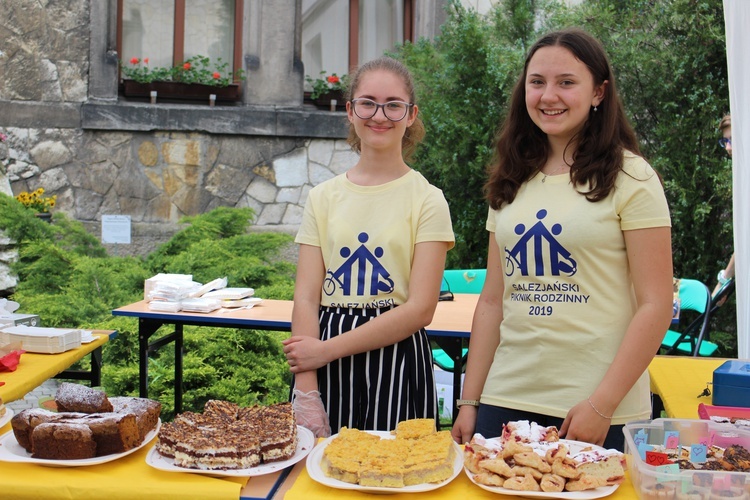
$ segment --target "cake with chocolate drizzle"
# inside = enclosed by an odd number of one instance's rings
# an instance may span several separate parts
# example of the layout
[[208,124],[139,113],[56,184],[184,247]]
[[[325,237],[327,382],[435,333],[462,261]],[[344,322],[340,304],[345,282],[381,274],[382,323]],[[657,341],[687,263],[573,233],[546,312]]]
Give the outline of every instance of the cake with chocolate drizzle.
[[162,456],[173,458],[175,466],[194,469],[217,470],[247,469],[261,464],[289,459],[294,455],[297,445],[297,430],[295,417],[290,403],[280,403],[268,406],[241,407],[235,403],[219,400],[210,400],[205,404],[203,413],[185,412],[177,415],[173,422],[164,424],[159,433],[156,449]]

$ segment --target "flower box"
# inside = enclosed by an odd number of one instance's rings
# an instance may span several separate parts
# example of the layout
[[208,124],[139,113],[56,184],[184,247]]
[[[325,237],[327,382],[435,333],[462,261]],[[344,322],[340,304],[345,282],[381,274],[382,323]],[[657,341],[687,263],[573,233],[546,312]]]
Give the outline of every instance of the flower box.
[[337,101],[335,111],[346,111],[346,104],[343,91],[337,90],[332,90],[327,93],[319,96],[315,99],[312,99],[309,92],[305,92],[304,102],[314,104],[317,108],[325,110],[331,110],[331,101],[335,99]]
[[175,99],[180,100],[203,101],[208,103],[210,94],[216,95],[217,102],[221,101],[230,102],[239,101],[241,98],[241,90],[239,84],[231,84],[225,87],[220,87],[202,84],[164,81],[158,81],[147,83],[140,83],[134,80],[126,79],[123,82],[123,94],[127,97],[141,97],[150,98],[152,90],[157,92],[157,103],[159,99]]

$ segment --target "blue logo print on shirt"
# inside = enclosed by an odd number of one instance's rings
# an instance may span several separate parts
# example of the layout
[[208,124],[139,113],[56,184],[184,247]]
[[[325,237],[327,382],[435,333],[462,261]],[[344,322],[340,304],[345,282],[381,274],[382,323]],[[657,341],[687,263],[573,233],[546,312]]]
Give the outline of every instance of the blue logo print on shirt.
[[[529,276],[529,259],[533,256],[535,276],[542,276],[546,273],[555,276],[563,274],[573,276],[577,270],[577,264],[569,252],[554,237],[562,233],[562,224],[555,224],[548,230],[542,221],[547,215],[547,210],[542,209],[537,212],[536,216],[539,221],[532,226],[527,231],[525,225],[520,223],[515,228],[515,233],[521,237],[512,249],[505,248],[506,259],[505,257],[506,276],[510,276],[519,270],[522,276]],[[547,263],[550,269],[545,268]]]
[[[327,277],[324,282],[323,291],[329,296],[333,294],[337,288],[341,288],[344,296],[352,295],[352,279],[355,265],[357,269],[356,280],[356,296],[377,295],[381,292],[389,293],[394,290],[394,283],[388,271],[377,259],[384,255],[383,247],[376,247],[372,253],[364,244],[369,240],[369,235],[363,232],[358,235],[358,240],[361,244],[353,253],[349,247],[341,247],[339,254],[348,259],[335,271],[327,270]],[[368,265],[371,269],[369,283],[367,277]]]

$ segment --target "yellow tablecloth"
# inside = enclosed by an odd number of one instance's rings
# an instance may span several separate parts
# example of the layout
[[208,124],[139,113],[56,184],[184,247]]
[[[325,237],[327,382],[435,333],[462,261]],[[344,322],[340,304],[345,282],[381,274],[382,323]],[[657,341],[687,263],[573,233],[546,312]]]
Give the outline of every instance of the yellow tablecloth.
[[[2,486],[1,498],[23,499],[108,500],[128,500],[145,498],[186,500],[193,499],[218,499],[237,500],[248,478],[215,478],[204,475],[160,471],[147,465],[145,460],[148,450],[155,444],[156,439],[134,454],[103,464],[83,467],[50,467],[26,463],[0,462],[0,474]],[[8,423],[0,429],[0,434],[4,436],[6,432],[13,432]]]
[[[391,500],[451,499],[485,499],[489,500],[512,499],[517,499],[517,496],[503,495],[487,491],[472,483],[463,471],[454,480],[447,485],[438,489],[422,493],[413,493],[390,494],[386,497]],[[351,490],[337,489],[322,485],[310,478],[305,468],[300,473],[293,485],[284,496],[284,500],[321,500],[354,499],[371,500],[375,498],[372,494],[364,493]],[[638,498],[628,474],[625,479],[615,493],[607,497],[608,500],[630,500]]]
[[16,370],[12,372],[0,372],[0,381],[5,382],[0,388],[0,397],[7,403],[21,398],[50,378],[67,369],[82,358],[107,342],[110,338],[108,332],[92,332],[96,340],[78,348],[57,354],[41,354],[27,352],[21,355],[19,364]]
[[651,392],[659,396],[663,403],[665,410],[669,418],[692,419],[698,419],[698,405],[702,403],[709,405],[713,404],[711,396],[698,397],[713,380],[713,371],[727,360],[720,358],[699,358],[684,356],[656,356],[649,365],[649,373],[651,381]]

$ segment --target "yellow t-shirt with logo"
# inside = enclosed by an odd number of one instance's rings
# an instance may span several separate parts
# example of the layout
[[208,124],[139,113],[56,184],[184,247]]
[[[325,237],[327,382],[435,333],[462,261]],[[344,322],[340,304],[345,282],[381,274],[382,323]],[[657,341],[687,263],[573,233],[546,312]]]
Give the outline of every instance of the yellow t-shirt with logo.
[[[575,190],[568,175],[544,176],[540,173],[521,187],[513,203],[489,211],[486,229],[495,233],[504,267],[503,320],[500,327],[501,339],[481,397],[483,403],[565,418],[570,408],[591,395],[613,360],[636,309],[636,303],[622,231],[671,226],[668,204],[659,177],[644,159],[626,151],[622,173],[618,175],[615,188],[606,199],[593,204]],[[622,401],[611,420],[615,425],[650,417],[649,377],[646,370]]]
[[322,288],[321,305],[334,307],[377,308],[403,304],[406,300],[415,245],[422,242],[445,241],[452,248],[455,240],[448,205],[441,190],[433,186],[418,172],[411,170],[400,178],[378,186],[360,186],[351,182],[342,174],[316,186],[309,193],[301,224],[295,242],[320,247],[327,273]]

